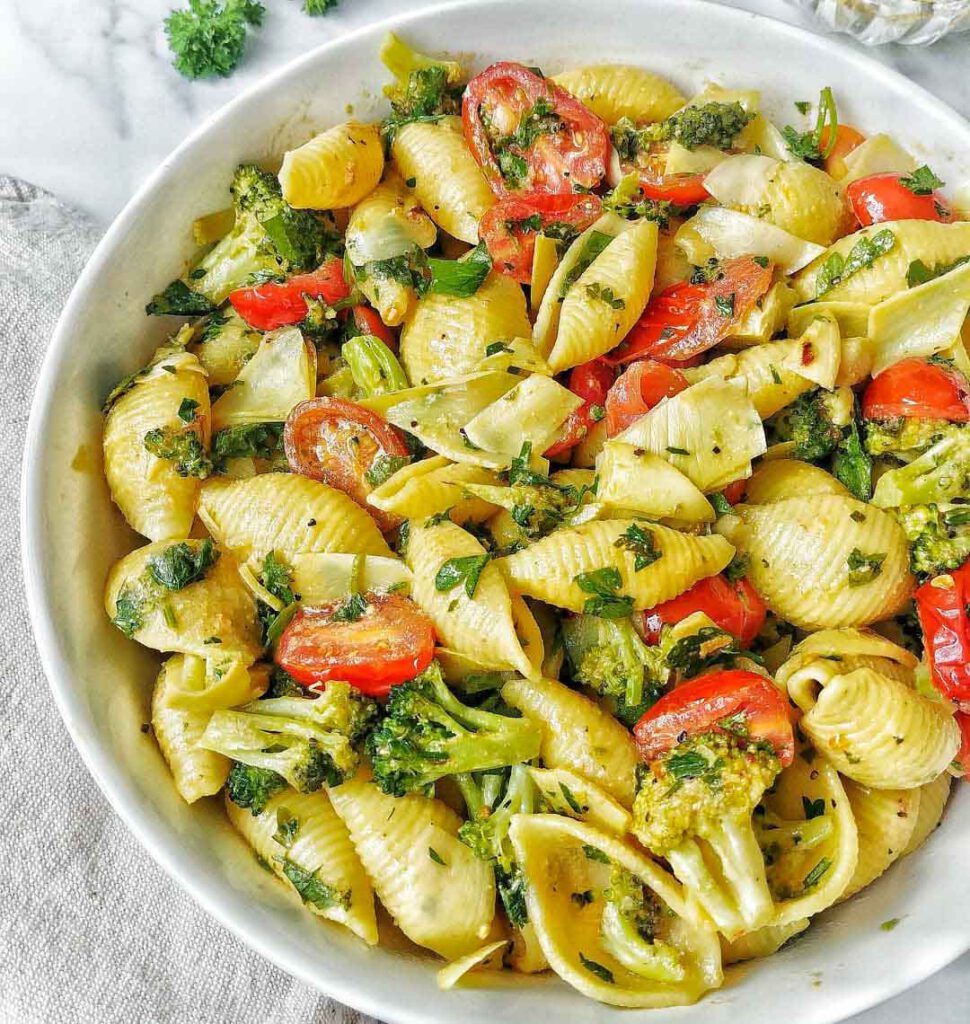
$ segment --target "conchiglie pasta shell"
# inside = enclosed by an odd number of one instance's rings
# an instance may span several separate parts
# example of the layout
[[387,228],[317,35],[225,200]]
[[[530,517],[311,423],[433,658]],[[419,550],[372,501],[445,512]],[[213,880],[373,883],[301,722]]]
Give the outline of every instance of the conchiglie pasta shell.
[[[620,343],[642,314],[651,292],[656,264],[658,229],[656,222],[642,220],[615,238],[569,289],[562,303],[555,343],[546,358],[554,374],[604,354]],[[606,289],[614,296],[613,304],[602,297]],[[622,308],[614,308],[615,302],[623,302]],[[590,289],[599,292],[598,296],[590,295]]]
[[[690,1004],[721,982],[720,950],[715,932],[703,912],[686,895],[681,886],[657,864],[632,847],[585,824],[555,815],[516,815],[509,831],[516,857],[527,878],[526,898],[529,918],[550,965],[562,979],[587,996],[612,1005],[647,1008]],[[665,912],[661,914],[658,939],[671,948],[685,974],[679,982],[650,980],[629,970],[607,950],[600,933],[604,902],[603,893],[609,886],[611,866],[589,858],[585,851],[591,847],[613,863],[632,874],[660,900]],[[594,899],[581,907],[571,898],[574,892],[591,891]],[[609,971],[613,981],[608,981],[587,967],[590,961]]]
[[[824,820],[830,823],[828,834],[818,843],[795,844],[766,867],[769,885],[775,900],[770,926],[785,926],[812,916],[830,906],[842,895],[854,874],[858,860],[858,836],[854,816],[838,772],[820,756],[812,758],[810,748],[805,748],[779,775],[762,801],[765,812],[793,825],[820,821],[818,816],[808,821],[806,804],[821,801]],[[814,884],[806,886],[805,881],[814,872],[819,875]],[[763,839],[772,837],[769,831],[763,833]]]
[[[305,901],[305,908],[318,916],[341,923],[370,945],[375,945],[378,939],[373,890],[355,849],[346,826],[334,810],[326,791],[303,794],[288,787],[268,800],[262,813],[254,815],[247,809],[241,808],[227,798],[225,804],[229,820],[262,860],[291,891],[296,891],[282,870],[284,858],[339,891],[350,893],[349,904],[323,908]],[[281,817],[294,818],[299,822],[292,844],[286,849],[273,838],[279,828],[278,811]]]
[[845,900],[870,884],[885,872],[892,863],[902,855],[911,838],[917,823],[921,789],[871,789],[845,779],[844,785],[857,826],[859,850],[857,866],[850,882],[839,900]]
[[417,198],[395,171],[391,169],[385,173],[383,181],[358,203],[351,212],[345,235],[347,254],[355,266],[361,266],[371,261],[391,258],[403,254],[411,244],[426,250],[435,243],[437,235],[435,225],[423,211]]
[[495,512],[496,506],[477,497],[469,496],[465,489],[468,484],[497,485],[500,480],[493,471],[474,465],[452,463],[443,456],[434,456],[404,467],[368,495],[368,503],[381,510],[409,519],[424,520],[448,510],[452,521],[459,524],[466,522],[482,522]]
[[502,689],[503,698],[533,721],[542,732],[541,759],[547,768],[564,768],[588,779],[605,790],[625,808],[632,807],[637,756],[632,736],[616,719],[592,700],[554,680],[539,679],[535,680],[511,680]]
[[200,498],[199,515],[206,527],[219,543],[229,548],[241,562],[260,563],[269,551],[275,551],[287,562],[299,554],[344,552],[389,556],[391,552],[372,517],[345,494],[320,482],[297,474],[269,473],[238,481],[214,478],[207,481]]
[[759,505],[785,500],[792,497],[819,494],[835,494],[850,498],[850,493],[836,478],[826,471],[809,463],[791,459],[775,459],[762,462],[754,472],[745,487],[744,498],[746,504]]
[[931,781],[947,768],[961,746],[959,727],[946,706],[921,694],[905,683],[884,676],[867,667],[831,679],[822,689],[815,705],[801,720],[801,729],[819,751],[847,777],[863,785],[878,789],[910,789]]
[[841,238],[793,279],[799,303],[810,301],[816,297],[816,280],[819,271],[832,254],[837,253],[845,258],[862,237],[869,238],[881,231],[888,230],[895,236],[895,245],[890,251],[876,258],[870,267],[862,268],[825,293],[825,302],[855,302],[873,305],[906,288],[908,267],[918,258],[928,267],[949,264],[970,252],[970,222],[956,222],[946,224],[923,220],[878,223]]
[[449,559],[484,555],[486,551],[473,536],[452,523],[445,522],[429,527],[412,527],[407,546],[407,563],[413,574],[412,598],[433,621],[439,641],[445,646],[484,664],[499,666],[516,671],[527,677],[536,675],[538,670],[531,662],[516,633],[511,599],[505,579],[496,565],[490,562],[483,569],[472,597],[468,597],[463,584],[443,593],[436,588],[436,574]]
[[[461,819],[441,801],[414,794],[399,798],[384,795],[374,783],[356,778],[328,791],[334,808],[343,821],[377,895],[403,933],[414,942],[431,949],[447,959],[455,959],[478,949],[488,936],[494,916],[495,890],[491,865],[476,858],[470,849],[456,838]],[[443,864],[431,858],[432,848]]]
[[[800,628],[812,629],[863,625],[890,617],[902,610],[914,586],[909,570],[909,550],[905,536],[893,517],[870,505],[838,494],[818,494],[807,497],[795,497],[760,506],[736,505],[733,517],[722,517],[717,526],[749,560],[749,579],[773,612]],[[884,555],[878,576],[855,586],[850,585],[848,559],[853,552]]]
[[451,379],[473,371],[484,357],[487,346],[493,341],[528,335],[531,330],[527,315],[525,297],[520,286],[508,276],[492,272],[476,293],[465,297],[430,293],[416,303],[405,323],[400,340],[401,359],[411,384],[416,385]]
[[846,222],[846,210],[837,184],[823,171],[801,161],[778,162],[757,200],[749,206],[742,207],[743,211],[755,216],[762,216],[769,222],[798,237],[819,245],[830,245],[841,233]]
[[[171,461],[158,458],[144,447],[144,437],[150,430],[167,427],[181,432],[189,427],[177,414],[184,399],[196,402],[195,427],[204,445],[208,447],[210,423],[209,394],[204,370],[196,358],[186,352],[160,362],[115,402],[106,418],[103,439],[104,467],[112,497],[133,529],[151,540],[179,539],[188,536],[194,519],[200,484],[198,477],[180,477]],[[162,369],[162,364],[176,368],[173,374]]]
[[582,820],[607,833],[623,836],[630,832],[631,816],[629,811],[602,788],[584,777],[565,768],[543,768],[529,767],[528,771],[550,812]]
[[[719,536],[692,536],[657,524],[642,525],[633,520],[619,519],[586,523],[573,528],[561,529],[526,548],[497,561],[513,588],[526,595],[575,612],[581,612],[592,594],[584,592],[574,580],[577,575],[613,566],[620,572],[621,584],[617,594],[630,596],[636,610],[651,608],[680,594],[701,579],[721,571],[730,562],[734,552],[731,545]],[[653,564],[636,571],[634,553],[616,544],[633,525],[640,526],[652,535],[655,547],[662,554]]]
[[[203,579],[174,592],[162,591],[144,610],[142,627],[134,633],[134,639],[148,647],[165,652],[177,652],[206,657],[214,645],[205,643],[213,637],[220,638],[219,653],[234,653],[248,664],[256,660],[262,650],[254,600],[241,580],[236,562],[228,551],[223,550],[215,564],[208,569]],[[152,558],[162,554],[173,543],[160,541],[132,551],[117,562],[110,571],[106,585],[105,606],[109,618],[116,617],[118,597],[126,588],[138,595],[145,595],[143,579]],[[182,542],[196,551],[204,541],[187,540]]]
[[285,153],[279,175],[284,199],[294,208],[329,210],[351,206],[363,199],[380,181],[384,163],[383,148],[378,125],[347,122],[320,133],[301,146]]
[[198,341],[192,344],[190,351],[195,354],[207,376],[209,387],[230,385],[259,347],[261,334],[250,328],[232,308],[228,307],[230,311],[218,315],[226,317],[226,321],[208,336],[204,330]]
[[402,178],[407,181],[414,179],[414,192],[424,209],[435,223],[453,237],[474,245],[478,242],[478,221],[496,200],[465,142],[459,117],[446,117],[435,123],[414,122],[403,126],[397,131],[391,150],[396,167]]
[[197,746],[212,712],[172,706],[170,702],[172,694],[169,680],[170,674],[181,672],[183,655],[175,655],[163,664],[153,691],[151,719],[153,733],[171,773],[175,787],[182,799],[189,803],[218,792],[225,784],[231,764],[228,758]]
[[555,82],[609,124],[615,124],[620,118],[627,117],[640,124],[664,120],[686,103],[685,98],[674,85],[659,75],[638,66],[628,65],[598,64],[575,68],[553,76]]
[[915,827],[907,845],[902,852],[903,856],[910,854],[921,847],[940,823],[945,809],[952,781],[949,774],[943,772],[938,778],[920,787],[920,797]]

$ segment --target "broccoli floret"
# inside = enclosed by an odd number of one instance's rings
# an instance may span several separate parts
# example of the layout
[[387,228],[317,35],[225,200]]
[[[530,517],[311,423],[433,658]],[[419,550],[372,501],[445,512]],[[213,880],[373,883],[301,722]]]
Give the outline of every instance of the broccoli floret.
[[234,226],[182,280],[172,283],[145,308],[149,314],[195,315],[199,312],[209,312],[224,301],[233,290],[248,284],[284,279],[289,272],[315,269],[328,255],[340,252],[339,236],[329,215],[294,209],[285,202],[277,177],[249,163],[237,167],[230,187],[235,213]]
[[562,624],[563,644],[573,680],[609,699],[614,713],[619,720],[631,728],[663,692],[670,674],[665,660],[670,644],[647,647],[637,634],[629,618],[606,619],[595,616],[577,615],[564,620]]
[[884,455],[897,456],[905,460],[924,451],[949,434],[960,429],[947,421],[940,419],[905,417],[897,417],[885,420],[866,420],[864,427],[864,444],[868,453],[875,456]]
[[258,700],[236,710],[221,710],[214,713],[199,743],[203,748],[215,751],[251,767],[267,769],[278,774],[299,792],[313,792],[325,785],[337,785],[355,773],[359,760],[356,745],[375,716],[375,703],[343,682],[330,682],[323,695],[316,698],[282,697]]
[[879,479],[872,498],[873,504],[883,508],[895,508],[914,505],[948,502],[966,497],[970,492],[970,430],[966,427],[954,427],[950,432],[911,462],[883,474]]
[[234,762],[229,773],[226,786],[229,799],[239,806],[250,810],[253,815],[259,815],[264,809],[270,798],[287,786],[287,781],[275,771]]
[[821,392],[815,390],[801,395],[786,410],[784,415],[777,423],[779,440],[794,442],[793,457],[804,461],[817,462],[833,454],[837,449],[842,438],[842,429],[833,422],[823,401]]
[[604,947],[629,970],[643,978],[675,984],[687,976],[682,956],[675,946],[660,937],[667,931],[664,909],[658,896],[631,873],[615,863],[611,868],[609,888],[603,891],[603,907],[600,930]]
[[271,460],[276,459],[282,451],[283,423],[267,422],[235,425],[218,431],[212,436],[212,460],[217,471],[223,468],[227,459],[249,457]]
[[392,688],[386,709],[387,713],[368,739],[367,750],[371,760],[375,780],[383,792],[397,796],[427,788],[442,776],[492,769],[527,761],[539,755],[540,734],[527,719],[508,717],[462,704],[445,685],[438,664],[433,663],[416,678]]
[[165,426],[149,430],[143,437],[143,446],[148,452],[156,457],[173,463],[173,467],[179,476],[205,478],[211,473],[212,465],[207,455],[198,431],[190,427],[180,428]]
[[482,790],[470,774],[459,778],[459,784],[465,799],[470,819],[459,828],[458,838],[469,847],[478,858],[492,862],[496,876],[496,884],[511,924],[516,928],[522,929],[529,919],[525,899],[525,878],[515,859],[508,833],[512,818],[516,814],[533,813],[536,808],[534,785],[526,767],[522,765],[516,765],[511,768],[504,796],[492,807],[483,799]]
[[243,53],[248,26],[259,27],[266,9],[256,0],[226,0],[221,4],[213,0],[190,0],[188,9],[172,11],[165,20],[164,26],[170,48],[174,56],[173,65],[184,77],[191,79],[215,76],[228,76],[236,67]]
[[394,34],[389,32],[380,51],[380,59],[397,80],[393,84],[385,87],[384,92],[391,102],[392,114],[382,125],[385,136],[389,141],[400,125],[419,120],[434,120],[444,115],[460,114],[464,75],[461,65],[455,62],[438,60],[415,51]]
[[686,839],[696,836],[708,838],[723,831],[728,822],[743,822],[748,820],[763,794],[780,770],[780,761],[774,753],[756,744],[745,745],[733,736],[718,731],[687,738],[658,760],[640,768],[634,810],[634,834],[654,853],[664,856]]
[[926,504],[899,508],[894,512],[910,543],[910,562],[913,573],[922,578],[928,578],[960,567],[970,556],[970,506]]

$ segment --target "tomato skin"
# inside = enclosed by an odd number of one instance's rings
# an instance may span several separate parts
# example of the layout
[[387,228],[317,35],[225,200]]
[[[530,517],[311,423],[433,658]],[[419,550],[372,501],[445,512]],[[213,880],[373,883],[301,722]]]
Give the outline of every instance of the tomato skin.
[[764,625],[767,607],[749,581],[743,578],[733,583],[720,574],[703,579],[681,595],[639,614],[644,638],[650,643],[658,643],[663,625],[676,624],[696,612],[703,612],[719,627],[740,640],[744,647],[749,646]]
[[398,594],[368,593],[368,610],[355,622],[331,622],[331,616],[345,601],[336,601],[326,605],[300,608],[285,629],[276,650],[275,661],[304,686],[332,680],[344,680],[366,695],[385,698],[392,686],[413,678],[426,668],[433,658],[435,639],[433,623],[410,599]]
[[648,762],[658,759],[689,737],[720,730],[718,722],[738,714],[744,714],[750,740],[770,742],[783,767],[790,764],[794,756],[794,737],[789,706],[780,689],[768,678],[741,669],[715,672],[687,681],[662,697],[644,714],[633,730],[641,760]]
[[[553,82],[514,62],[499,62],[487,68],[468,83],[462,100],[462,122],[466,141],[494,193],[501,198],[525,192],[571,193],[577,185],[585,189],[595,188],[605,176],[610,149],[609,133],[604,123],[581,103]],[[540,98],[551,102],[554,114],[564,123],[564,129],[541,134],[525,149],[515,145],[509,150],[526,161],[527,169],[523,185],[510,188],[501,171],[485,121],[497,123],[505,137],[513,135],[522,118]]]
[[690,207],[704,202],[711,197],[704,185],[704,174],[655,175],[651,173],[641,173],[640,180],[641,190],[646,198],[663,201],[667,200],[679,206]]
[[953,214],[948,202],[940,193],[935,191],[927,195],[916,195],[900,182],[905,175],[888,173],[874,175],[851,182],[846,188],[846,197],[853,212],[863,227],[886,221],[907,220],[927,220],[946,223],[952,221]]
[[593,406],[604,411],[608,393],[614,381],[614,371],[601,360],[597,359],[575,367],[570,372],[568,386],[571,391],[583,400],[584,404],[570,415],[563,427],[563,436],[544,452],[545,457],[550,458],[563,454],[579,443],[589,433],[596,421],[593,417]]
[[846,124],[838,124],[834,144],[829,151],[830,130],[828,124],[824,127],[820,136],[819,145],[820,151],[824,153],[828,150],[828,155],[824,158],[823,169],[830,175],[837,178],[843,177],[846,172],[844,158],[866,140],[866,136],[855,128]]
[[962,778],[966,781],[970,781],[970,714],[958,711],[955,715],[955,719],[960,729],[962,740],[961,747],[955,760],[962,772]]
[[371,514],[384,533],[401,523],[401,518],[374,508],[366,503],[366,496],[372,489],[365,479],[365,473],[381,455],[408,459],[410,452],[399,432],[374,412],[346,399],[320,397],[301,402],[291,410],[284,427],[284,448],[291,471],[323,482],[346,493]]
[[961,423],[970,421],[970,386],[961,372],[918,358],[908,358],[892,365],[871,381],[866,389],[862,403],[863,418],[880,420],[900,417],[944,419]]
[[389,347],[392,352],[397,352],[397,337],[382,321],[379,314],[369,306],[361,304],[353,306],[350,312],[358,333],[362,335],[371,335],[377,337]]
[[[717,278],[708,283],[694,284],[682,282],[669,287],[650,300],[639,320],[626,337],[606,358],[615,366],[646,357],[657,360],[683,362],[705,352],[720,342],[768,290],[772,282],[773,267],[770,262],[764,267],[752,257],[745,256],[723,261]],[[722,311],[724,302],[729,304],[731,311],[728,315]]]
[[[923,584],[915,591],[914,598],[928,658],[931,680],[938,691],[965,711],[970,711],[970,614],[967,609],[970,598],[970,560],[960,568]],[[953,585],[941,586],[948,576]]]
[[742,501],[748,481],[746,477],[732,482],[723,488],[722,493],[725,499],[729,504],[734,505]]
[[530,284],[537,231],[523,229],[519,223],[535,215],[540,218],[541,230],[554,223],[566,223],[582,232],[599,217],[602,207],[600,199],[594,195],[572,194],[553,194],[537,192],[505,198],[486,211],[480,222],[479,233],[489,252],[495,269],[523,284]]
[[679,393],[689,386],[687,379],[677,370],[665,364],[649,359],[634,363],[623,372],[610,389],[605,401],[607,433],[611,438],[620,433],[665,398]]
[[311,273],[296,275],[283,282],[268,282],[258,286],[238,289],[229,295],[229,302],[249,326],[261,331],[266,331],[298,323],[306,317],[308,308],[305,296],[324,299],[330,306],[350,296],[350,288],[343,276],[341,259],[332,258]]

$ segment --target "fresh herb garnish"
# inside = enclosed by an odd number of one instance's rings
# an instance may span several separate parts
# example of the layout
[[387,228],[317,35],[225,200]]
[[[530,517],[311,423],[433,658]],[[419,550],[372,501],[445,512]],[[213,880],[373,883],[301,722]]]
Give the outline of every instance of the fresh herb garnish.
[[575,575],[574,581],[583,592],[594,595],[585,601],[582,613],[606,618],[619,618],[629,616],[633,610],[633,597],[618,593],[622,580],[619,570],[615,567],[609,566]]
[[657,548],[655,538],[652,532],[638,524],[631,524],[615,542],[614,547],[629,550],[634,556],[634,566],[636,573],[651,565],[662,557],[663,552]]
[[435,576],[435,589],[439,592],[449,592],[459,585],[464,583],[464,589],[468,598],[473,598],[483,570],[491,558],[491,553],[485,552],[480,555],[473,555],[449,559],[442,564]]
[[857,547],[850,552],[846,564],[848,571],[848,583],[850,587],[857,587],[870,583],[882,573],[882,564],[886,557],[886,553],[875,553],[865,554]]
[[908,175],[900,176],[899,183],[916,195],[923,196],[932,194],[935,190],[943,187],[945,183],[926,165],[922,165]]
[[821,266],[816,278],[816,299],[820,298],[853,275],[861,270],[872,266],[876,259],[892,250],[896,243],[896,237],[890,229],[884,228],[870,237],[861,236],[844,259],[839,253],[832,253]]

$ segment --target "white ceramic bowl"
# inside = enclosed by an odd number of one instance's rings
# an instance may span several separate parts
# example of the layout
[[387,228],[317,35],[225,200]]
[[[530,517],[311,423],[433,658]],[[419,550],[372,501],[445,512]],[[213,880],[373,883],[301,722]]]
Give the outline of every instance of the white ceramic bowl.
[[[178,799],[154,741],[141,733],[158,659],[112,629],[102,610],[102,586],[111,561],[141,542],[126,528],[110,501],[101,472],[99,404],[119,377],[142,365],[172,323],[143,316],[145,300],[180,271],[192,248],[189,226],[194,217],[225,205],[228,179],[237,161],[271,159],[318,128],[342,121],[349,101],[365,119],[375,109],[384,75],[376,56],[387,22],[343,38],[291,63],[224,108],[169,157],[121,213],[93,255],[65,308],[43,367],[32,409],[24,466],[23,539],[28,598],[38,644],[55,699],[84,760],[112,804],[156,860],[212,914],[270,960],[342,1001],[395,1024],[517,1024],[525,1020],[603,1021],[617,1012],[586,1000],[551,976],[527,979],[509,974],[442,994],[435,988],[435,961],[366,947],[348,933],[308,915],[261,869],[231,830],[216,799],[190,809]],[[476,62],[515,58],[553,72],[586,61],[638,62],[668,75],[688,94],[708,79],[762,90],[769,110],[783,123],[796,115],[791,101],[813,99],[821,86],[832,85],[846,119],[870,131],[885,130],[931,160],[938,173],[958,181],[955,152],[970,153],[970,126],[922,89],[832,40],[815,37],[765,18],[695,0],[531,0],[528,4],[487,0],[402,16],[392,26],[423,50],[474,52]],[[898,864],[864,895],[820,918],[802,939],[778,955],[745,968],[694,1008],[657,1013],[625,1011],[622,1019],[767,1024],[796,1016],[800,1024],[827,1024],[875,1004],[930,975],[970,947],[970,883],[966,869],[970,795],[958,793],[941,828],[920,853]],[[900,918],[896,930],[880,930],[881,921]]]

